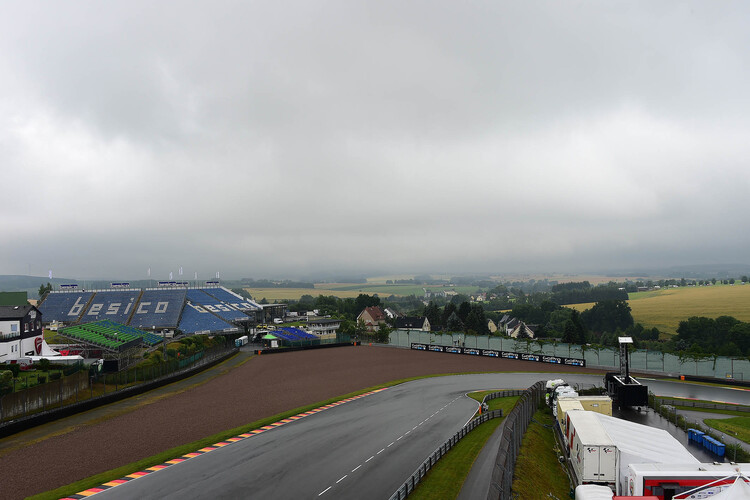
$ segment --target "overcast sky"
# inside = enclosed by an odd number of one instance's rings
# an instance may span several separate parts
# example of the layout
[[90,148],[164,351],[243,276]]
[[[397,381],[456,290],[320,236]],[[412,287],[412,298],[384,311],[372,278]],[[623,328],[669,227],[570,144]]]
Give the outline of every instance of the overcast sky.
[[567,272],[748,261],[750,167],[750,2],[558,1],[554,2],[462,1],[140,2],[5,2],[0,12],[0,225],[0,273],[111,278],[165,278],[182,266],[186,277],[290,277],[325,271],[349,273]]

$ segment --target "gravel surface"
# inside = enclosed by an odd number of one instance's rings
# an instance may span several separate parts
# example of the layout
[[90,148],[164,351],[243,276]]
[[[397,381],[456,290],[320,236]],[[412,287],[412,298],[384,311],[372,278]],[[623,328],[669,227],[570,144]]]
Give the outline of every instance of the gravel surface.
[[397,379],[430,374],[506,371],[582,372],[580,368],[512,360],[416,351],[387,347],[357,346],[294,352],[256,357],[227,373],[201,385],[102,421],[79,426],[66,433],[51,437],[0,456],[3,477],[0,483],[0,498],[21,498],[55,488],[138,460],[181,445],[285,411]]

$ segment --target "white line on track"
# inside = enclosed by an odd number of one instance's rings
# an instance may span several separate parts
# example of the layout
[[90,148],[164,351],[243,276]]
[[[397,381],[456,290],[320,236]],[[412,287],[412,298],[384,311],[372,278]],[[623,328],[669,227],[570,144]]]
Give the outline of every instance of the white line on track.
[[395,442],[391,442],[387,447],[391,447]]
[[378,452],[375,454],[377,455],[383,452],[384,450],[385,452],[385,448],[382,449]]
[[344,476],[340,478],[340,479],[336,481],[336,484],[340,483],[342,481],[347,477],[348,477],[348,475],[344,475]]
[[407,435],[412,431],[408,431],[404,434]]
[[362,464],[359,465],[350,471],[352,472],[352,473],[356,471],[357,470],[362,467]]
[[365,463],[366,463],[373,459],[375,457],[373,456],[372,456],[366,460]]
[[398,437],[396,441],[397,441],[401,440],[404,436],[403,434],[402,436]]
[[327,491],[331,489],[331,486],[330,486],[324,490],[317,495],[320,496],[327,492]]

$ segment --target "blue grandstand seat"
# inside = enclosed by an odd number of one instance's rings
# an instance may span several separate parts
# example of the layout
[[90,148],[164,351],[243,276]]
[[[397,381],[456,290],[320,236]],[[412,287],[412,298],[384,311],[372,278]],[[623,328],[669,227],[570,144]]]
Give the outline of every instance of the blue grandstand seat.
[[293,337],[297,340],[317,339],[318,337],[305,331],[295,327],[281,327],[280,329]]
[[87,323],[105,319],[125,324],[135,308],[137,299],[140,294],[140,289],[137,290],[111,290],[96,292],[92,300],[90,305],[81,318],[81,323]]
[[69,323],[77,321],[90,298],[93,294],[92,292],[74,291],[57,291],[49,293],[44,301],[38,306],[42,314],[42,318],[45,323],[58,322],[64,322]]
[[251,300],[242,297],[230,291],[223,287],[215,287],[211,288],[203,288],[202,290],[217,299],[242,311],[256,311],[262,309],[261,306]]
[[185,333],[191,334],[200,333],[230,331],[236,331],[238,328],[219,318],[204,308],[197,304],[192,304],[188,301],[183,310],[178,329]]
[[154,328],[177,328],[181,312],[185,303],[186,293],[186,289],[147,289],[143,293],[129,324],[133,327],[147,329]]
[[280,330],[276,330],[269,333],[281,339],[293,342],[298,341],[296,338],[284,331]]
[[226,321],[245,320],[249,319],[248,315],[238,310],[232,305],[222,302],[200,289],[189,289],[187,292],[187,300],[203,307],[210,312],[215,314]]

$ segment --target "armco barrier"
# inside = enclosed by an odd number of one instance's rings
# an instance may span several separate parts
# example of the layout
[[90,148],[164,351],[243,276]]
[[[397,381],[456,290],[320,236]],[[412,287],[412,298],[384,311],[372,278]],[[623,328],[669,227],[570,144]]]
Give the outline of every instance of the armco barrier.
[[416,486],[427,473],[438,461],[443,456],[465,436],[471,431],[479,425],[491,419],[504,416],[502,410],[492,410],[471,421],[430,455],[395,493],[391,496],[389,500],[399,500],[404,499],[414,490]]
[[686,400],[682,399],[662,398],[660,396],[659,401],[663,404],[674,406],[681,406],[708,409],[727,410],[750,413],[750,406],[737,405],[724,403],[720,403]]
[[[458,442],[462,438],[477,426],[493,418],[503,417],[503,410],[492,410],[473,420],[442,445],[429,457],[420,466],[395,493],[391,496],[389,500],[400,500],[406,498],[414,489],[427,472],[436,464],[438,460]],[[483,401],[504,397],[521,396],[527,391],[521,390],[505,390],[486,394]]]
[[487,500],[509,500],[511,496],[511,489],[516,460],[520,449],[523,436],[545,393],[545,385],[544,381],[539,381],[526,390],[506,419],[501,441],[492,475],[492,479],[488,493]]

